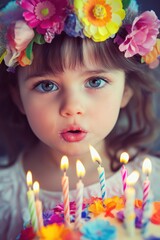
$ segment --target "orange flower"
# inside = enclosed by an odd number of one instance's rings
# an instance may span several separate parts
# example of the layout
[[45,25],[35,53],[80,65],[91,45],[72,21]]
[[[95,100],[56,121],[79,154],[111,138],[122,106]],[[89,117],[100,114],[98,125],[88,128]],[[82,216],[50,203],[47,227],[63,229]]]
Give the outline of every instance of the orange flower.
[[151,51],[147,54],[144,56],[143,55],[142,61],[147,62],[145,63],[150,64],[154,62],[158,57],[159,55],[160,57],[160,39],[157,39],[156,43],[153,48],[152,51]]
[[19,57],[18,56],[18,61],[21,67],[22,66],[23,67],[31,64],[32,62],[32,60],[28,59],[25,53],[25,51],[22,51]]
[[103,202],[100,200],[95,200],[97,201],[93,201],[95,202],[93,203],[88,207],[88,211],[94,214],[94,216],[97,216],[102,213],[105,212],[105,207],[103,206]]

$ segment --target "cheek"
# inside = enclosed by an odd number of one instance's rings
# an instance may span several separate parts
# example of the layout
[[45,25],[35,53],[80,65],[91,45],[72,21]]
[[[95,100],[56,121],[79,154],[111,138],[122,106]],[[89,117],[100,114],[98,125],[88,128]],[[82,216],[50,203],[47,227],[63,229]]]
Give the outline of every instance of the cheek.
[[[54,129],[55,125],[55,122],[51,113],[52,111],[48,108],[50,107],[43,106],[43,104],[36,104],[32,102],[33,103],[24,104],[24,110],[29,124],[32,130],[37,137],[41,139],[46,138],[46,134]],[[54,113],[54,109],[52,109],[53,111]]]
[[[96,106],[95,107],[94,111],[92,112],[93,116],[92,119],[93,117],[95,131],[98,131],[100,135],[106,136],[109,134],[114,127],[117,121],[120,110],[121,100],[121,96],[117,97],[110,97],[106,99],[100,104]],[[101,127],[96,127],[99,126]]]

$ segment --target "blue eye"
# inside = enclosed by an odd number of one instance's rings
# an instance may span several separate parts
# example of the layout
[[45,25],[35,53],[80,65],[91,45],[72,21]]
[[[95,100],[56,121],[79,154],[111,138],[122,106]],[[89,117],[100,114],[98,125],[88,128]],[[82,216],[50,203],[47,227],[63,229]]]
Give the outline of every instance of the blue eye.
[[50,92],[58,90],[58,86],[54,83],[52,81],[46,80],[44,81],[42,81],[36,84],[35,89],[40,92],[45,92],[43,93],[47,92]]
[[86,82],[85,86],[88,88],[102,88],[105,84],[106,86],[107,81],[100,77],[97,77],[90,79]]

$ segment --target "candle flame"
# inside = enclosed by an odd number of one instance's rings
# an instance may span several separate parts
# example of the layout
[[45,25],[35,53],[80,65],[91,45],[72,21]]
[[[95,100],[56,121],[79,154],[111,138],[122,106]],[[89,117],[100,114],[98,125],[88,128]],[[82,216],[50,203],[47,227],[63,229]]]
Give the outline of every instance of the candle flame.
[[77,160],[76,164],[76,168],[77,176],[80,178],[84,177],[85,173],[85,169],[83,164],[82,164],[80,160]]
[[32,175],[31,171],[28,171],[27,174],[26,178],[27,184],[30,188],[32,185]]
[[35,193],[39,193],[39,187],[40,189],[39,185],[39,182],[37,181],[35,181],[33,185],[33,189]]
[[149,175],[150,174],[152,170],[152,166],[151,162],[149,158],[145,158],[143,162],[142,169],[143,173],[147,175]]
[[102,161],[99,154],[95,149],[93,146],[89,145],[89,147],[92,159],[93,162],[98,162],[99,165],[100,163],[101,165]]
[[61,167],[60,165],[61,170],[66,171],[67,170],[69,166],[69,162],[67,156],[63,156],[61,159]]
[[129,154],[127,152],[123,152],[120,156],[120,162],[125,164],[128,163],[129,159]]
[[138,181],[139,176],[139,172],[137,171],[133,171],[127,178],[127,185],[132,186]]

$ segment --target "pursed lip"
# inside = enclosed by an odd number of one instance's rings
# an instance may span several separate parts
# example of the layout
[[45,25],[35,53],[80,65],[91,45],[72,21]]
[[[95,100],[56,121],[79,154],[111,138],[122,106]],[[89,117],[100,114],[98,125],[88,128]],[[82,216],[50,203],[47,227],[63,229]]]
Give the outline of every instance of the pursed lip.
[[73,126],[69,126],[68,128],[62,130],[60,134],[63,139],[67,142],[77,142],[82,140],[86,137],[87,133],[88,132],[81,127],[76,125],[71,125]]

